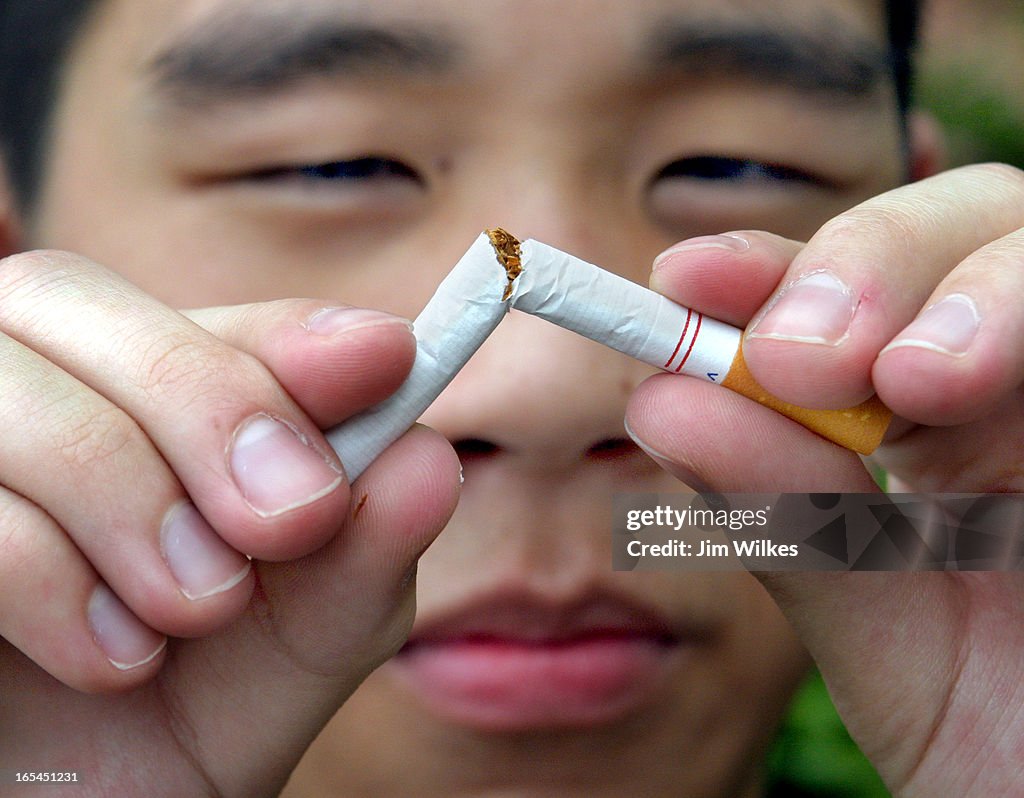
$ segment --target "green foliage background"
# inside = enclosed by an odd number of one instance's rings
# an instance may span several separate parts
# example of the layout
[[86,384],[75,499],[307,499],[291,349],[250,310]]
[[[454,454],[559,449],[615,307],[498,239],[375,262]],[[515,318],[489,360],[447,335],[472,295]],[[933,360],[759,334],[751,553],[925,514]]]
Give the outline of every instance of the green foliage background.
[[[1024,94],[1014,98],[1007,95],[1003,89],[986,80],[977,70],[949,66],[941,71],[927,75],[921,80],[918,91],[920,104],[932,112],[949,137],[953,162],[960,163],[971,161],[998,161],[1024,168]],[[1024,29],[1022,29],[1022,46],[1024,46]]]
[[873,768],[850,737],[834,709],[821,675],[814,671],[799,690],[769,758],[769,781],[780,795],[785,796],[797,791],[802,795],[830,798],[890,798],[890,794]]

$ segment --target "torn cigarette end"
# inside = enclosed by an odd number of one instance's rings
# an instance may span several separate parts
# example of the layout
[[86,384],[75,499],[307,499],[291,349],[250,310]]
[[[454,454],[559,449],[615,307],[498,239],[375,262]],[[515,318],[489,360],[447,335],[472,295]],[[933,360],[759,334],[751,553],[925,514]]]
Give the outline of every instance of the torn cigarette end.
[[519,240],[502,228],[487,229],[486,233],[495,251],[497,258],[506,271],[508,283],[501,299],[504,302],[512,296],[514,282],[523,271],[522,266],[521,244]]

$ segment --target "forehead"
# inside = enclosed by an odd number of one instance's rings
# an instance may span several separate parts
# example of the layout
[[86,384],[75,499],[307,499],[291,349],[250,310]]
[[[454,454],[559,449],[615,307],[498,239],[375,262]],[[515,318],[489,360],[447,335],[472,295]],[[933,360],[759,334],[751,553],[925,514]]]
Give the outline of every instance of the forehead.
[[768,21],[783,18],[798,26],[802,21],[813,25],[824,21],[857,25],[878,25],[882,3],[878,0],[629,0],[509,0],[311,0],[108,0],[126,13],[133,9],[137,16],[153,20],[159,12],[165,24],[158,26],[172,38],[179,28],[200,27],[222,15],[269,15],[285,24],[311,14],[327,18],[340,16],[379,22],[425,22],[487,37],[480,41],[480,46],[528,44],[529,40],[568,29],[577,35],[608,41],[632,39],[648,30],[651,23],[689,16],[707,19],[724,18]]
[[251,58],[263,40],[345,24],[366,29],[396,30],[419,36],[425,55],[445,57],[462,68],[463,77],[480,77],[495,72],[504,79],[543,80],[544,85],[566,80],[593,82],[610,79],[627,70],[634,72],[662,46],[671,31],[711,29],[721,26],[750,31],[779,30],[811,36],[884,42],[882,0],[597,0],[329,0],[105,0],[91,32],[120,54],[120,65],[141,74],[167,54],[193,41],[210,49],[222,46],[226,64],[233,47]]

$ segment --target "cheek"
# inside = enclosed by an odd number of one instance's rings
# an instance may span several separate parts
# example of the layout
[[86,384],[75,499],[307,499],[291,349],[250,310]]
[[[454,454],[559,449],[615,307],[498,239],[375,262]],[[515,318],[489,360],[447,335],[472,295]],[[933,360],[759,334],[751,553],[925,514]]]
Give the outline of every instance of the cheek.
[[667,607],[678,617],[695,617],[705,622],[710,630],[708,645],[683,667],[678,684],[681,694],[692,690],[695,683],[700,685],[701,700],[712,715],[751,716],[754,724],[782,709],[793,689],[810,664],[809,658],[786,619],[756,579],[747,572],[723,573],[700,573],[656,574],[656,580],[645,588],[645,597]]
[[69,186],[51,195],[35,245],[72,251],[105,265],[172,307],[197,307],[238,304],[289,297],[312,297],[331,302],[377,308],[413,318],[457,259],[421,253],[430,249],[412,235],[381,237],[341,235],[329,224],[286,224],[280,219],[257,218],[190,195],[151,186],[138,191],[111,183],[86,193]]

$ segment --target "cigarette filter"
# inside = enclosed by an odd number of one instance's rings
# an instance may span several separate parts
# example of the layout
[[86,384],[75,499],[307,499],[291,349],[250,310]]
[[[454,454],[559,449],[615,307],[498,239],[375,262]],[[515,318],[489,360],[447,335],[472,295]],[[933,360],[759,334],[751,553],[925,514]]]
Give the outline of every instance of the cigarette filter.
[[675,303],[649,289],[533,239],[521,243],[502,229],[482,233],[443,281],[414,323],[418,351],[408,379],[390,398],[327,432],[327,439],[336,450],[352,481],[390,444],[411,427],[513,307],[549,321],[668,372],[687,375],[725,386],[789,417],[829,440],[867,455],[880,443],[892,414],[876,397],[855,407],[839,410],[811,410],[780,401],[761,387],[747,369],[741,349],[742,331]]

